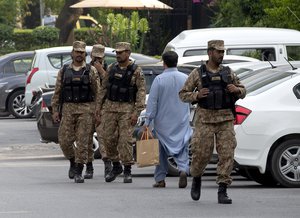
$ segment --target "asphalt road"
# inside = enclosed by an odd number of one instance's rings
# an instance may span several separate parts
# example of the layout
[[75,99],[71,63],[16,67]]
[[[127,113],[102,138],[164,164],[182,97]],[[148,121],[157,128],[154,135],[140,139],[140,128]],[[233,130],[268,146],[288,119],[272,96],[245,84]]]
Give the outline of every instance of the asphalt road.
[[34,119],[19,120],[11,118],[0,118],[0,218],[61,218],[97,217],[120,218],[172,218],[221,217],[254,218],[261,217],[266,218],[299,217],[300,189],[276,188],[267,188],[233,173],[234,181],[228,192],[233,201],[233,205],[221,205],[217,203],[217,186],[215,182],[215,167],[208,167],[203,178],[202,193],[200,201],[194,202],[190,196],[190,191],[192,178],[188,177],[188,187],[184,189],[178,189],[178,177],[166,177],[167,188],[157,189],[152,189],[154,167],[139,168],[133,167],[133,184],[124,184],[121,176],[111,183],[105,183],[103,176],[104,167],[101,160],[94,160],[95,170],[94,179],[86,181],[82,184],[76,184],[66,176],[69,163],[63,157],[57,144],[43,144],[39,142],[39,137]]

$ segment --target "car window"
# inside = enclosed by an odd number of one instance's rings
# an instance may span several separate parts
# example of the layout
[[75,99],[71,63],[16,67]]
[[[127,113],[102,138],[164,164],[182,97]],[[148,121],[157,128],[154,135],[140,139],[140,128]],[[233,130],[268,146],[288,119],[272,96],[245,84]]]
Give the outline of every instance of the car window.
[[297,46],[288,46],[286,47],[287,51],[287,54],[288,60],[292,61],[296,60],[300,60],[300,47],[299,45]]
[[116,62],[116,58],[117,57],[113,56],[106,55],[105,58],[105,62],[109,65],[115,62]]
[[235,71],[236,74],[239,78],[241,80],[245,79],[261,72],[262,72],[268,68],[263,68],[258,70],[254,70],[243,68],[244,69],[239,69]]
[[[162,73],[164,69],[163,66],[141,66],[141,68],[142,68],[146,83],[146,93],[149,94],[151,86],[156,76]],[[196,66],[179,66],[177,67],[179,71],[188,75],[195,67]]]
[[250,57],[258,59],[264,61],[268,61],[266,60],[272,61],[276,61],[275,50],[276,49],[269,47],[271,48],[233,48],[227,49],[227,54],[230,55],[237,55]]
[[248,82],[241,81],[245,85],[247,92],[247,94],[251,93],[251,95],[255,95],[265,91],[283,82],[291,78],[296,73],[289,72],[285,72],[279,71],[277,72],[272,72],[260,78],[261,79],[257,78],[250,80],[248,80]]
[[142,68],[145,79],[146,85],[146,93],[149,94],[151,86],[156,76],[163,72],[164,69],[163,66],[157,66],[153,67],[149,66],[150,67],[146,66],[141,66],[141,68]]
[[61,53],[59,54],[49,54],[48,57],[49,61],[54,68],[59,69],[65,64],[70,63],[72,61],[71,54],[72,53],[67,53],[63,54]]
[[183,55],[184,57],[187,56],[203,55],[207,55],[207,49],[194,49],[190,50],[186,50]]
[[[61,69],[63,65],[67,64],[71,64],[72,60],[71,53],[67,53],[63,54],[49,54],[48,57],[49,61],[53,67],[57,69]],[[89,52],[86,57],[86,63],[90,63],[91,60]]]
[[15,68],[15,72],[18,74],[23,74],[25,73],[30,69],[32,61],[32,57],[29,57],[27,58],[16,60],[13,62]]
[[25,57],[27,58],[22,58],[13,60],[5,64],[3,68],[4,74],[23,74],[27,72],[30,69],[32,61],[32,57]]

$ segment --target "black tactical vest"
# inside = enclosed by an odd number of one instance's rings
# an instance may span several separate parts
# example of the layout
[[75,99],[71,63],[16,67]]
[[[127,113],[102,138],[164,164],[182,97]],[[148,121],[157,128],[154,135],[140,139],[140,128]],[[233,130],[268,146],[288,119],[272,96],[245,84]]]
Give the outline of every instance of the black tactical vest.
[[63,74],[62,81],[63,85],[62,96],[63,102],[81,103],[94,101],[93,100],[93,96],[94,96],[90,87],[90,80],[89,76],[90,70],[90,65],[87,64],[86,67],[82,68],[80,71],[76,71],[69,67],[65,66],[63,68]]
[[216,73],[212,73],[206,70],[206,66],[205,65],[201,65],[201,66],[198,70],[202,83],[202,87],[204,88],[208,88],[209,89],[209,93],[207,97],[203,98],[201,98],[198,102],[199,106],[206,109],[212,109],[216,110],[221,109],[228,109],[233,107],[234,105],[234,100],[233,95],[226,90],[227,85],[232,83],[232,80],[229,67],[223,67],[223,68],[220,72]]
[[125,102],[134,102],[136,101],[136,97],[137,89],[136,85],[131,85],[131,81],[133,74],[137,68],[136,64],[129,65],[126,69],[121,69],[115,62],[109,72],[109,81],[107,87],[107,98],[112,101]]

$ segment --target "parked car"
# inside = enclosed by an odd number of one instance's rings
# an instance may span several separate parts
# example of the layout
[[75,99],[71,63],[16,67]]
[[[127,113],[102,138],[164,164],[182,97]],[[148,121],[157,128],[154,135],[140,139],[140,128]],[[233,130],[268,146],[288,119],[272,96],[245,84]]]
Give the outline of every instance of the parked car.
[[[185,64],[198,65],[205,64],[205,63],[208,59],[208,55],[196,55],[194,56],[187,56],[179,57],[178,60],[178,64]],[[223,62],[221,63],[226,64],[236,63],[245,62],[261,62],[261,61],[255,58],[248,57],[244,56],[232,55],[224,55]]]
[[300,31],[291,29],[256,27],[225,27],[221,28],[208,28],[185,30],[180,33],[167,44],[163,52],[171,50],[175,51],[180,57],[184,56],[203,55],[207,54],[207,43],[209,40],[221,38],[225,43],[225,54],[230,55],[240,55],[254,57],[264,61],[285,61],[285,58],[291,60],[300,60],[299,50],[300,46]]
[[[46,143],[53,142],[58,143],[58,130],[59,124],[53,123],[51,115],[52,108],[51,107],[51,99],[53,95],[53,91],[47,92],[42,95],[42,101],[41,105],[40,114],[37,120],[37,125],[39,133],[41,137],[41,142]],[[161,73],[164,69],[161,63],[152,64],[140,65],[142,67],[146,82],[146,91],[148,95],[151,85],[155,77]],[[169,160],[169,175],[178,175],[177,167],[175,163],[171,157]],[[188,74],[196,67],[192,65],[182,65],[177,68],[182,72]],[[135,139],[140,137],[140,126],[137,126],[134,135]],[[99,151],[95,151],[95,157],[99,157]],[[94,142],[94,147],[98,147]],[[94,135],[94,141],[96,136]],[[141,120],[141,117],[138,119]]]
[[236,106],[237,116],[235,126],[237,145],[235,152],[235,159],[237,166],[244,174],[260,184],[271,186],[279,184],[285,187],[300,187],[300,110],[300,69],[291,70],[291,66],[283,67],[264,71],[256,76],[252,76],[242,81],[245,85],[248,93],[246,97],[237,101]]
[[[31,70],[27,74],[25,94],[25,101],[26,105],[31,105],[33,101],[33,97],[36,91],[39,87],[47,85],[51,87],[55,85],[57,74],[59,70],[63,65],[72,62],[71,54],[72,46],[64,46],[62,47],[57,47],[42,49],[35,50],[35,55],[34,59],[32,63]],[[155,63],[159,61],[158,59],[136,53],[132,53],[130,58],[138,64]],[[115,53],[113,48],[105,47],[105,60],[107,64],[115,63]],[[86,49],[88,54],[86,58],[86,62],[89,63],[90,61],[90,53],[93,46],[87,46]]]
[[0,111],[7,114],[7,115],[11,114],[17,118],[30,118],[33,114],[30,105],[26,106],[25,103],[25,94],[24,96],[25,88],[26,72],[30,69],[31,65],[34,55],[34,51],[27,51],[23,52],[16,52],[1,56],[0,59]]
[[236,74],[241,80],[247,78],[264,71],[268,69],[280,68],[281,67],[286,67],[290,69],[292,68],[291,65],[299,66],[300,62],[300,61],[294,61],[286,62],[288,61],[281,62],[283,61],[277,62],[263,62],[259,61],[261,62],[245,62],[226,64],[226,65],[230,67]]

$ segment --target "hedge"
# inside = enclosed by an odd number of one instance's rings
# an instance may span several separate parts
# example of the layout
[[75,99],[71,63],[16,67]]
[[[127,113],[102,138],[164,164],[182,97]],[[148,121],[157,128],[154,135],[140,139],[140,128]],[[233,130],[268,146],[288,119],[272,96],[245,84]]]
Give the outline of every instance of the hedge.
[[[0,33],[0,55],[12,52],[18,51],[35,50],[35,49],[59,46],[59,29],[51,27],[38,27],[34,29],[13,29],[5,25],[0,25],[1,30]],[[75,40],[85,41],[88,45],[92,45],[98,43],[100,38],[102,34],[98,28],[83,28],[79,29],[74,29]]]

